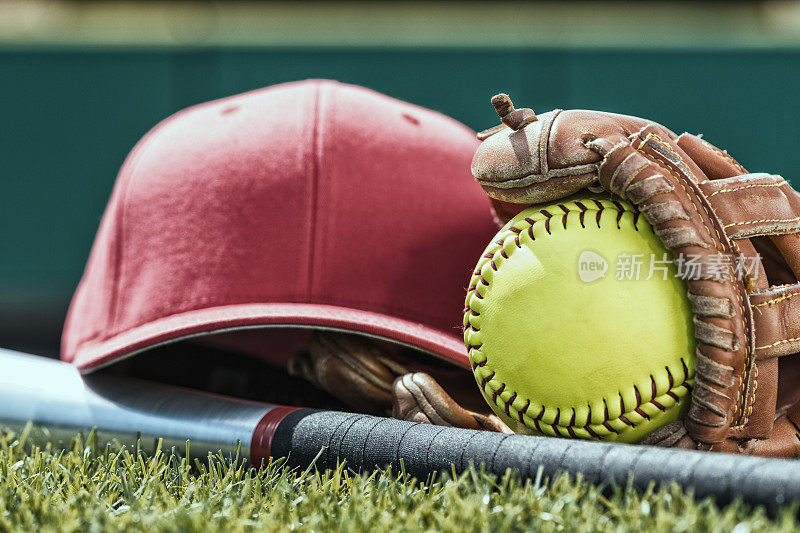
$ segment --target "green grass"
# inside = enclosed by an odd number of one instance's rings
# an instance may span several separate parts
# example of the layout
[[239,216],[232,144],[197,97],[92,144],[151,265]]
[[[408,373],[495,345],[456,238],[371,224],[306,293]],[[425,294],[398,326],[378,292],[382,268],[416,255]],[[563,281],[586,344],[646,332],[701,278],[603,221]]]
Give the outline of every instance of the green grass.
[[212,457],[198,463],[157,452],[152,458],[128,449],[98,449],[77,439],[69,451],[34,448],[8,434],[0,438],[0,531],[26,530],[31,531],[215,531],[285,530],[302,531],[475,531],[498,532],[522,530],[564,531],[749,531],[797,529],[796,508],[786,508],[771,520],[760,510],[736,504],[720,509],[708,500],[699,502],[676,487],[657,491],[619,490],[605,497],[598,488],[565,476],[549,482],[523,482],[511,475],[498,478],[472,471],[457,477],[441,477],[423,482],[386,470],[357,475],[343,466],[329,472],[293,471],[276,462],[258,472],[242,464]]

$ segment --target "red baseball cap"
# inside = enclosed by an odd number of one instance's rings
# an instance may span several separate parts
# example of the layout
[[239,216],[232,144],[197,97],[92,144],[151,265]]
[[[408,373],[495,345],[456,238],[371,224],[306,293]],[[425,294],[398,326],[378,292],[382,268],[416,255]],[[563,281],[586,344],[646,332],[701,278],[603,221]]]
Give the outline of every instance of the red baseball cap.
[[188,108],[162,121],[137,144],[122,167],[65,323],[61,356],[86,372],[160,344],[217,333],[271,327],[296,326],[350,331],[409,345],[467,367],[468,363],[460,328],[464,291],[474,262],[497,228],[487,198],[470,174],[470,162],[479,143],[472,130],[446,116],[362,88],[330,81],[312,80],[274,86]]

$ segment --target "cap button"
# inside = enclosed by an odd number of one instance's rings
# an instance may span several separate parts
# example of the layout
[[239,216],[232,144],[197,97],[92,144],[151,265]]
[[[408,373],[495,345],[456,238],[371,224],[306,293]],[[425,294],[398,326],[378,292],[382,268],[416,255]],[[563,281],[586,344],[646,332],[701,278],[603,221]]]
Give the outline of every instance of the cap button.
[[527,108],[515,109],[510,97],[503,92],[492,97],[491,102],[504,124],[516,132],[529,124],[538,120],[532,109]]

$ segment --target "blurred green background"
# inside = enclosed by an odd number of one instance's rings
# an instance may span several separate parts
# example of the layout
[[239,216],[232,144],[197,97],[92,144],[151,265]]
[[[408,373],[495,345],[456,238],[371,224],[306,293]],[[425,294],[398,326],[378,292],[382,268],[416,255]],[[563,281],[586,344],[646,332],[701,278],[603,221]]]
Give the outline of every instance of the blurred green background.
[[476,3],[472,2],[406,3],[144,2],[94,2],[0,1],[0,336],[0,345],[51,355],[57,353],[60,330],[69,299],[77,283],[116,174],[128,151],[149,128],[174,111],[195,103],[290,80],[323,77],[358,84],[443,112],[478,130],[498,123],[488,99],[498,91],[508,92],[517,104],[541,112],[555,108],[589,108],[647,116],[677,131],[701,132],[709,141],[731,151],[749,170],[779,173],[800,186],[795,134],[800,118],[797,96],[800,85],[800,10],[795,2],[722,3],[606,2]]

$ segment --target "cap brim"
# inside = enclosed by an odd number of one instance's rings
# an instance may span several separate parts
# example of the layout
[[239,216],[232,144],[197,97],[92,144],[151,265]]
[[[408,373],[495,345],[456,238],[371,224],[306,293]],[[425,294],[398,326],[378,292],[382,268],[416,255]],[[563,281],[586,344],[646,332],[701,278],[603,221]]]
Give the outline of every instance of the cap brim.
[[241,304],[191,311],[167,317],[133,328],[101,342],[82,346],[76,353],[72,361],[81,372],[88,373],[156,346],[196,337],[240,330],[268,327],[291,327],[322,328],[352,332],[387,340],[415,348],[463,367],[469,368],[468,356],[459,332],[455,327],[453,335],[409,321],[363,310],[318,304],[284,303],[280,304]]

